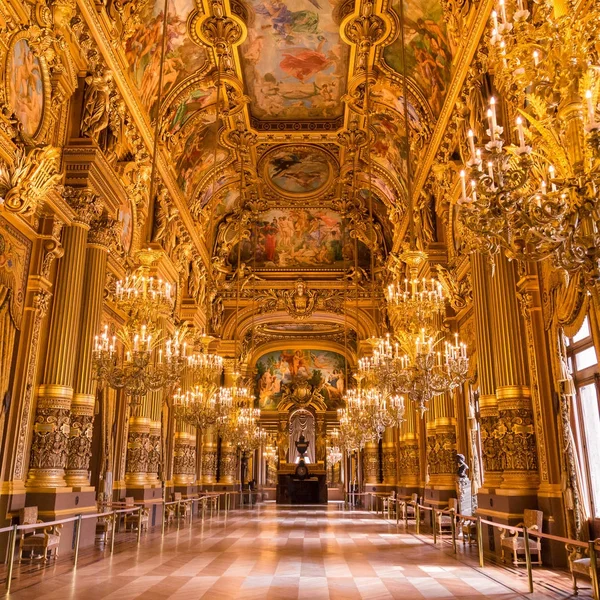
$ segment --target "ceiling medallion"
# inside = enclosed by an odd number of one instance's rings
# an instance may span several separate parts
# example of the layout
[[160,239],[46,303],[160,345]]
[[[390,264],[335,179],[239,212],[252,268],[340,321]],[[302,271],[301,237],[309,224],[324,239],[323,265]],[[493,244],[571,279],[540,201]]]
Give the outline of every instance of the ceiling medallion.
[[272,191],[287,198],[304,199],[315,197],[327,191],[334,182],[337,169],[337,164],[333,156],[323,149],[315,145],[305,144],[291,144],[276,147],[270,150],[262,157],[259,169],[264,180]]

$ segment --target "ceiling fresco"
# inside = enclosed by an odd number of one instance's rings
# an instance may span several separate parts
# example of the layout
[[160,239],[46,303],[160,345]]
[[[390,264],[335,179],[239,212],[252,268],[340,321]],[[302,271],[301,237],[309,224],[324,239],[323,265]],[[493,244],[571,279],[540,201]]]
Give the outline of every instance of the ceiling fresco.
[[[243,241],[240,253],[241,260],[257,269],[341,269],[355,263],[355,243],[345,232],[345,222],[337,212],[327,209],[286,208],[273,209],[261,214],[252,230],[254,234],[248,239]],[[369,252],[365,245],[358,242],[358,262],[363,268],[369,264]],[[237,244],[232,251],[229,262],[236,266],[238,253]]]
[[336,3],[329,0],[251,0],[248,7],[250,15],[248,38],[241,48],[243,71],[247,92],[251,99],[251,112],[254,117],[263,120],[309,120],[331,119],[342,116],[343,111],[342,96],[346,92],[347,66],[349,47],[341,41],[338,24],[333,16]]
[[[434,115],[439,115],[451,76],[452,57],[443,16],[442,4],[437,0],[405,0],[403,5],[405,29],[404,37],[405,42],[406,69],[410,78],[414,80],[424,95]],[[401,35],[385,48],[383,54],[386,64],[401,76],[404,72],[403,55],[401,45]],[[401,22],[399,0],[393,0],[392,7]]]
[[[130,75],[137,90],[141,101],[153,118],[155,116],[158,97],[159,78],[164,17],[164,0],[157,0],[146,3],[139,16],[139,22],[124,46],[130,70]],[[194,0],[169,0],[168,9],[167,36],[162,95],[163,98],[183,80],[207,66],[208,56],[207,50],[194,42],[187,32],[187,21],[196,8]]]

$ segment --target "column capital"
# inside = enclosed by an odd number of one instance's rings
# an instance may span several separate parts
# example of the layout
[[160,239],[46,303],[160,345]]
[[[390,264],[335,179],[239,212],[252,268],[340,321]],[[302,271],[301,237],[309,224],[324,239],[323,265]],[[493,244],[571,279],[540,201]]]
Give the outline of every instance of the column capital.
[[111,218],[106,215],[101,216],[90,221],[90,230],[88,236],[88,246],[92,245],[101,247],[107,251],[118,247],[120,243],[120,234],[122,226],[117,220]]
[[90,188],[78,188],[66,186],[63,192],[63,196],[70,206],[75,212],[73,222],[89,227],[92,220],[100,216],[102,212],[103,205],[98,196]]

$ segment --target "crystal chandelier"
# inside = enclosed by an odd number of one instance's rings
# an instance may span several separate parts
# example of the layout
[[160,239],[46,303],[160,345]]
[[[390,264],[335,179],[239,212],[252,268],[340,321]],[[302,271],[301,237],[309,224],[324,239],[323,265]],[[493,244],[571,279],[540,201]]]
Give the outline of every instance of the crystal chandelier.
[[219,428],[230,410],[230,398],[225,390],[220,387],[221,378],[223,370],[223,359],[218,355],[209,353],[207,349],[210,342],[214,338],[201,334],[195,342],[200,344],[201,350],[197,351],[186,357],[186,367],[182,378],[185,388],[183,392],[180,388],[173,398],[175,411],[178,418],[197,428],[204,429],[209,426],[215,425]]
[[597,227],[600,209],[597,191],[600,185],[600,124],[596,118],[599,84],[600,55],[597,42],[600,18],[600,5],[592,3],[584,14],[574,10],[562,15],[546,0],[527,5],[521,0],[514,5],[501,0],[491,17],[490,60],[494,64],[495,84],[520,114],[516,119],[514,131],[519,144],[503,145],[503,131],[496,121],[496,103],[492,97],[487,114],[487,142],[481,147],[476,147],[473,131],[468,136],[470,159],[461,175],[462,185],[460,218],[484,249],[493,254],[503,246],[510,256],[532,260],[539,260],[551,256],[569,272],[584,267],[584,272],[593,279],[599,278],[600,238]]
[[328,441],[328,445],[327,464],[334,465],[340,462],[343,456],[342,452],[340,448],[340,432],[338,428],[334,428],[331,433]]
[[466,353],[466,346],[458,340],[456,333],[454,345],[444,340],[443,352],[436,349],[443,339],[427,338],[423,329],[420,337],[416,338],[414,353],[404,355],[401,359],[401,368],[398,374],[398,387],[415,405],[422,415],[427,408],[427,403],[436,396],[452,390],[464,382],[468,371],[468,359]]
[[256,449],[266,442],[267,438],[267,433],[263,428],[259,427],[258,422],[261,410],[242,406],[236,408],[228,418],[223,438],[233,445],[239,447],[243,453],[251,451]]
[[162,344],[150,334],[146,324],[121,327],[118,337],[124,349],[122,355],[117,352],[117,336],[109,337],[107,324],[101,336],[96,336],[93,353],[93,362],[100,387],[106,384],[115,389],[122,389],[130,399],[130,404],[136,406],[140,404],[143,397],[149,392],[173,385],[181,375],[185,362],[186,344],[181,342],[182,336],[178,331]]

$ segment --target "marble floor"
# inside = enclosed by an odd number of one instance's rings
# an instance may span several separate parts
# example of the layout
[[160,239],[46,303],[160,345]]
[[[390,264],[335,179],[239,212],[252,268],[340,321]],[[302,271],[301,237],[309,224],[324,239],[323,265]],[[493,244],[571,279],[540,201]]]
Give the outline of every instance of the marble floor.
[[[18,599],[151,600],[174,598],[181,600],[199,599],[316,600],[455,598],[507,600],[519,598],[554,599],[571,597],[567,577],[551,570],[536,571],[536,592],[528,594],[523,570],[492,567],[481,570],[476,568],[475,551],[466,549],[454,556],[448,543],[433,545],[430,537],[414,535],[368,512],[346,511],[335,505],[324,507],[283,507],[268,503],[257,508],[231,512],[210,521],[171,531],[161,539],[159,532],[147,534],[139,547],[132,541],[121,543],[113,556],[84,555],[77,570],[58,564],[35,573],[22,572],[15,581],[10,597]],[[580,596],[587,599],[591,595],[584,589]]]

